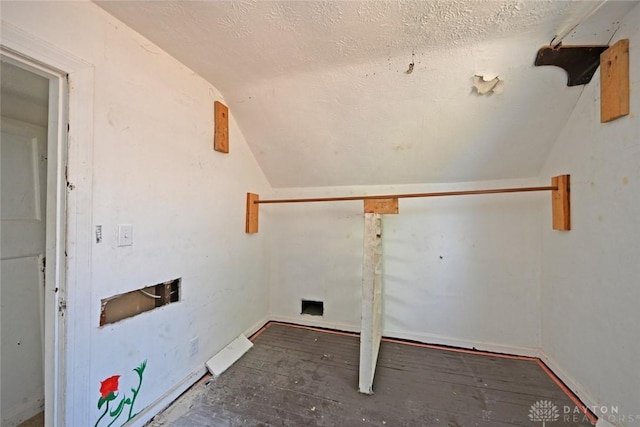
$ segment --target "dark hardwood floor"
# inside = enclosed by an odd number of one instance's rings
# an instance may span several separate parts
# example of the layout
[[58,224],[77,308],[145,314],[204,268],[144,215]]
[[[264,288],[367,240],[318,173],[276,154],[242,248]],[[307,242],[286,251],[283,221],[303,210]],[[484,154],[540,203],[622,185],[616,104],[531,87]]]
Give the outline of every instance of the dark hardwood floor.
[[[186,427],[205,426],[349,426],[369,425],[384,426],[528,426],[542,426],[543,417],[549,427],[572,426],[591,426],[589,420],[582,415],[565,418],[566,407],[573,411],[576,406],[534,360],[523,360],[421,347],[391,342],[382,342],[374,384],[375,395],[369,396],[357,393],[359,337],[275,324],[271,324],[255,339],[253,348],[220,377],[199,382],[148,425],[155,427],[164,426]],[[530,419],[532,405],[542,401],[549,401],[546,413],[538,406],[537,419]],[[555,419],[554,406],[558,415]]]

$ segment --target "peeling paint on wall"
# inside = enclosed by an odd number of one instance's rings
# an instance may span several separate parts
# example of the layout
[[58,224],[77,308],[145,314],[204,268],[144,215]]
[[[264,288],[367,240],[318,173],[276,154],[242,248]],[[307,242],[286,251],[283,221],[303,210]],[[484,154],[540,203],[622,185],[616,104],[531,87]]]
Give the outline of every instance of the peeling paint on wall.
[[488,78],[480,75],[474,75],[473,79],[473,83],[476,90],[478,94],[483,95],[493,93],[499,94],[503,92],[504,82],[497,77],[492,78]]

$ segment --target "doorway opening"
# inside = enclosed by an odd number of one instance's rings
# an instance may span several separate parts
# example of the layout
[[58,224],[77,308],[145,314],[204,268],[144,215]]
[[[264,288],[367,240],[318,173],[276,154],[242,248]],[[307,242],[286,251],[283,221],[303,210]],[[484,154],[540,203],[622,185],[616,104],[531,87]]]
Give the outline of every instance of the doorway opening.
[[15,55],[3,52],[0,58],[1,91],[0,114],[0,226],[1,231],[0,254],[0,335],[1,339],[0,374],[1,425],[5,427],[54,425],[57,402],[59,346],[58,333],[60,329],[56,294],[63,284],[60,260],[64,260],[65,191],[60,189],[66,160],[66,142],[61,131],[64,113],[61,102],[66,95],[66,76]]

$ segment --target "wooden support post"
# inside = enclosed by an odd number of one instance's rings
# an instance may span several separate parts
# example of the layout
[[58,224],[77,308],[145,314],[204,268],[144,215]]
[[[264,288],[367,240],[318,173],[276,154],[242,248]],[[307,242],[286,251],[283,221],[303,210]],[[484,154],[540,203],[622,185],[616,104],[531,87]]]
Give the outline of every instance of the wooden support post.
[[602,53],[600,57],[601,99],[601,123],[608,122],[629,114],[630,95],[629,66],[629,39],[624,39],[619,41]]
[[560,175],[552,178],[552,186],[557,188],[557,190],[552,190],[552,207],[553,229],[558,230],[571,230],[570,217],[570,175]]
[[382,333],[382,216],[378,213],[364,213],[364,249],[362,295],[362,308],[360,346],[359,381],[359,393],[373,394],[373,383]]
[[215,100],[214,107],[214,124],[215,128],[214,135],[214,150],[224,153],[229,153],[229,143],[228,120],[228,107],[220,102]]
[[245,232],[251,234],[258,232],[259,216],[259,204],[257,203],[259,199],[259,195],[252,193],[247,193],[246,202],[246,219]]

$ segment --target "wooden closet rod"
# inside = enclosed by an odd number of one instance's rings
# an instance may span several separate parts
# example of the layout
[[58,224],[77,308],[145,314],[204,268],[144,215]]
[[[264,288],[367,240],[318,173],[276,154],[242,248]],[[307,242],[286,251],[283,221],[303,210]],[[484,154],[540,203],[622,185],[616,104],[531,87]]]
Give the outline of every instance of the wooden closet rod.
[[268,204],[299,203],[319,202],[350,201],[364,200],[364,213],[398,214],[398,199],[405,198],[414,198],[490,194],[551,191],[552,207],[553,229],[558,230],[570,230],[570,196],[569,175],[560,175],[551,178],[551,186],[488,189],[482,190],[451,191],[423,193],[380,195],[370,195],[335,197],[315,198],[271,199],[260,200],[259,195],[254,193],[247,193],[246,204],[246,214],[245,229],[246,233],[258,233],[259,204]]
[[290,203],[322,202],[343,201],[382,199],[416,198],[429,197],[470,195],[509,193],[545,191],[558,191],[558,186],[542,186],[538,187],[531,187],[509,188],[478,190],[455,191],[422,193],[386,195],[356,196],[338,197],[314,198],[288,199],[279,199],[253,200],[253,204],[267,204]]

